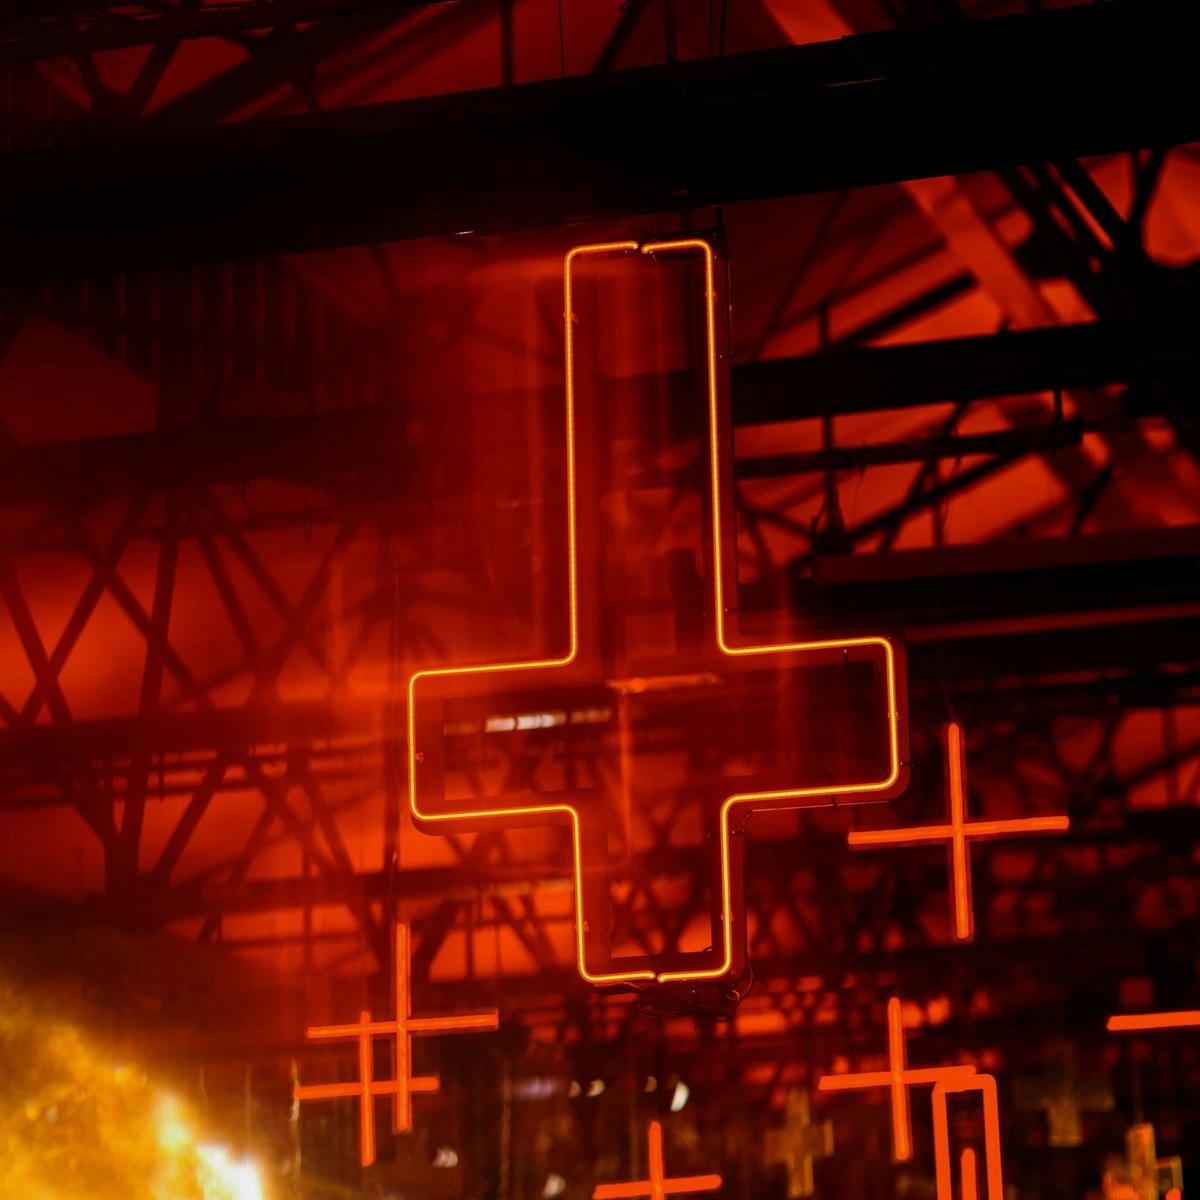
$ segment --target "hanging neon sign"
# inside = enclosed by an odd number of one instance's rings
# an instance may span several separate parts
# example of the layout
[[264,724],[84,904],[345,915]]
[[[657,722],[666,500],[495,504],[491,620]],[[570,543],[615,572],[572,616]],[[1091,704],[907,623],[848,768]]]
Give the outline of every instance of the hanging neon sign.
[[[718,982],[740,972],[744,964],[744,907],[740,882],[741,841],[750,813],[886,799],[906,785],[906,729],[903,664],[899,644],[884,635],[759,643],[741,641],[729,627],[730,587],[725,578],[732,554],[732,505],[725,474],[730,467],[718,370],[714,248],[702,237],[640,243],[630,240],[576,246],[564,258],[566,501],[567,644],[561,654],[534,659],[421,670],[410,676],[407,692],[409,801],[414,822],[429,833],[566,822],[571,834],[574,892],[574,948],[579,974],[592,985]],[[545,715],[550,726],[562,707],[536,698],[559,692],[588,676],[582,650],[590,632],[581,623],[578,507],[575,273],[583,261],[614,256],[639,257],[642,261],[671,256],[697,256],[703,269],[705,346],[704,451],[707,458],[707,535],[711,557],[710,672],[800,667],[817,662],[867,664],[880,680],[880,711],[873,713],[870,738],[875,768],[863,775],[778,786],[732,789],[715,814],[716,873],[712,944],[709,952],[627,962],[597,943],[595,914],[585,904],[585,868],[588,816],[571,796],[500,798],[493,803],[447,803],[442,760],[443,706],[458,696],[522,688],[530,712]]]

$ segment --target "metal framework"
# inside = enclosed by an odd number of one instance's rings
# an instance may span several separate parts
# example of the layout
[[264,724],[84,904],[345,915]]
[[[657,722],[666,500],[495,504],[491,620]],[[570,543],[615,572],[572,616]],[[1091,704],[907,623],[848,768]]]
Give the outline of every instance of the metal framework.
[[[966,1043],[1032,1071],[1038,1051],[1020,1040],[1032,1013],[1100,1028],[1123,986],[1172,963],[1164,1007],[1195,1002],[1196,883],[1190,833],[1200,795],[1200,524],[1182,502],[1200,465],[1200,435],[1190,403],[1198,366],[1196,268],[1164,265],[1146,245],[1146,222],[1179,144],[1200,135],[1190,94],[1197,15],[1186,3],[1106,4],[930,30],[917,4],[894,6],[908,29],[860,41],[619,72],[650,6],[630,4],[584,79],[271,121],[232,121],[290,88],[320,108],[321,89],[380,36],[403,67],[508,10],[448,4],[397,24],[397,4],[356,4],[354,14],[295,28],[331,6],[306,1],[144,10],[120,22],[100,6],[31,19],[24,4],[0,9],[0,58],[12,86],[5,120],[0,354],[35,321],[53,321],[159,392],[152,431],[31,446],[0,432],[0,607],[29,688],[0,695],[0,809],[4,814],[76,812],[103,861],[103,891],[77,898],[3,885],[14,926],[184,932],[225,952],[292,948],[304,970],[350,964],[386,977],[392,916],[414,922],[413,981],[432,1002],[503,987],[504,1012],[538,1037],[627,1049],[638,1070],[651,1066],[674,1001],[581,992],[570,971],[569,912],[553,902],[570,869],[564,846],[532,856],[504,832],[448,838],[445,862],[408,862],[395,682],[404,667],[449,653],[430,611],[512,633],[484,601],[499,591],[528,600],[529,556],[497,554],[514,526],[488,525],[465,482],[470,456],[433,464],[428,454],[496,402],[451,404],[396,369],[388,327],[361,318],[328,268],[261,254],[436,233],[493,232],[722,203],[731,240],[740,233],[738,201],[792,204],[798,230],[779,271],[742,284],[731,395],[739,438],[773,425],[818,432],[799,450],[748,449],[736,462],[745,621],[766,627],[790,613],[849,613],[902,626],[910,644],[917,787],[893,806],[897,825],[940,811],[938,726],[955,715],[969,732],[973,804],[986,813],[1071,811],[1071,833],[1050,841],[986,849],[975,857],[977,943],[951,951],[939,854],[854,857],[837,819],[813,819],[797,844],[765,837],[751,846],[750,947],[759,979],[734,1019],[672,1026],[671,1061],[691,1076],[769,1101],[848,1050],[830,1030],[873,1026],[898,976],[930,981],[919,1002],[948,1003],[954,1017],[925,1031],[929,1062]],[[669,809],[645,795],[653,835],[616,918],[643,947],[678,947],[703,846],[671,844]],[[112,610],[136,643],[140,668],[125,714],[90,715],[74,688],[94,618]],[[95,81],[91,119],[31,59],[155,42],[147,74],[117,99]],[[247,59],[140,119],[168,57],[162,41],[262,31]],[[949,536],[950,517],[1034,465],[1052,482],[969,544]],[[882,345],[974,296],[995,310],[997,333]],[[37,610],[31,578],[47,555],[69,564],[77,585],[57,626]],[[890,503],[862,515],[847,505],[847,481],[876,467],[908,472]],[[356,862],[346,825],[366,810],[396,854]],[[224,662],[197,662],[185,630],[219,622],[232,651]],[[772,200],[860,184],[891,184],[879,210],[856,211],[854,196]],[[1101,153],[1128,177],[1128,202],[1118,208],[1081,155]],[[217,809],[238,813],[238,840],[214,853],[196,848]],[[803,155],[769,148],[762,112],[792,120]],[[348,684],[365,663],[386,659],[396,670],[365,699]],[[301,657],[316,683],[307,699],[281,700],[282,682]],[[153,564],[150,591],[132,588],[122,568],[132,554]],[[1069,287],[1077,315],[1064,321],[1046,298],[1050,282]],[[249,917],[286,913],[288,928],[239,936]],[[516,483],[504,498],[524,521],[540,502]],[[599,111],[639,134],[614,143],[595,124]],[[491,944],[509,964],[499,985],[479,963]],[[613,187],[585,189],[597,158],[613,165]],[[543,201],[518,205],[536,157]],[[536,410],[558,397],[539,383],[521,393]],[[114,131],[101,150],[87,147],[99,114]],[[987,182],[915,178],[986,168]],[[282,1053],[299,1044],[300,1014],[278,1034]],[[379,272],[398,288],[402,267],[381,251]],[[452,982],[432,969],[439,957],[465,965]],[[426,568],[451,546],[454,578]],[[663,149],[685,125],[706,135]],[[1150,1108],[1171,1090],[1144,1079]],[[902,249],[876,253],[880,225]],[[1021,72],[1020,96],[996,83]]]

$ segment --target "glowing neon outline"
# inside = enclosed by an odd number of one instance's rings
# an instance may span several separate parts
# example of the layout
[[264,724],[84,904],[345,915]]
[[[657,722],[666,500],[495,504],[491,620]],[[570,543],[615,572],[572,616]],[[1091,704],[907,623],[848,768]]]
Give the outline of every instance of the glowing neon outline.
[[[888,637],[876,636],[743,646],[730,645],[725,633],[724,552],[721,528],[720,441],[718,430],[718,384],[713,246],[699,237],[641,243],[631,240],[585,244],[571,248],[564,257],[565,399],[567,465],[569,644],[566,654],[545,659],[419,670],[410,676],[407,691],[407,756],[410,809],[415,819],[428,824],[535,816],[566,816],[571,823],[573,863],[577,968],[583,980],[595,985],[655,981],[662,983],[719,979],[731,973],[734,960],[731,846],[731,817],[738,807],[786,809],[805,799],[886,792],[901,778],[900,718],[895,649]],[[693,250],[703,254],[705,270],[708,412],[716,638],[719,651],[729,657],[876,647],[882,650],[886,669],[890,769],[885,779],[863,783],[735,794],[726,798],[720,809],[721,905],[723,956],[720,966],[705,969],[657,972],[648,969],[599,973],[589,971],[586,960],[581,818],[577,807],[567,803],[434,813],[420,811],[417,800],[416,687],[422,679],[568,667],[579,653],[574,354],[572,271],[575,260],[587,256],[636,252],[649,255]]]
[[[362,1010],[358,1024],[346,1025],[308,1026],[305,1036],[312,1040],[358,1040],[359,1076],[358,1082],[293,1086],[293,1098],[307,1100],[359,1097],[361,1165],[370,1165],[375,1159],[375,1122],[372,1101],[375,1096],[394,1095],[396,1100],[393,1110],[393,1131],[406,1132],[412,1128],[412,1093],[436,1093],[441,1085],[438,1076],[411,1076],[411,1037],[448,1032],[480,1032],[497,1030],[499,1022],[498,1009],[492,1008],[478,1013],[412,1018],[410,946],[412,937],[406,922],[394,923],[395,955],[393,966],[396,1018],[384,1021],[372,1021],[369,1010]],[[375,1036],[395,1036],[397,1077],[393,1080],[373,1080],[372,1041]]]
[[956,938],[961,941],[972,940],[974,933],[973,894],[970,875],[969,839],[991,839],[1034,834],[1067,832],[1070,823],[1068,816],[1035,817],[985,821],[968,821],[967,816],[964,743],[961,726],[955,721],[947,724],[947,770],[951,816],[950,824],[927,825],[872,831],[853,831],[848,834],[848,845],[854,849],[916,846],[942,841],[950,842],[951,851],[951,903]]
[[1179,1029],[1200,1028],[1200,1010],[1180,1010],[1155,1013],[1116,1015],[1109,1017],[1106,1025],[1107,1031],[1124,1033]]
[[661,1122],[651,1121],[649,1129],[649,1147],[648,1162],[650,1179],[610,1184],[597,1184],[593,1192],[593,1200],[622,1200],[633,1197],[649,1197],[653,1200],[664,1200],[666,1195],[683,1194],[717,1190],[722,1184],[722,1176],[714,1174],[688,1177],[666,1178],[665,1171]]
[[913,1086],[968,1079],[976,1074],[973,1066],[947,1066],[915,1069],[908,1068],[900,999],[892,996],[887,1003],[889,1070],[821,1076],[818,1082],[818,1091],[848,1091],[886,1087],[891,1090],[891,1108],[893,1132],[893,1157],[896,1162],[910,1161],[912,1155],[911,1117],[909,1089]]

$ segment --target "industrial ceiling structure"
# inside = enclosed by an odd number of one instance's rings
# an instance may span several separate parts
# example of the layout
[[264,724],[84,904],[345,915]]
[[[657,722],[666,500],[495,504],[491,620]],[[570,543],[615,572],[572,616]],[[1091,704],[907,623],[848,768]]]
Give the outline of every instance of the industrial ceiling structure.
[[[1200,417],[1200,100],[1194,80],[1200,10],[1183,0],[444,0],[0,0],[0,987],[62,1003],[65,1016],[163,1075],[264,1171],[270,1197],[429,1196],[551,1200],[647,1173],[647,1123],[660,1120],[672,1173],[720,1172],[729,1197],[943,1197],[925,1097],[912,1102],[912,1154],[899,1154],[886,1093],[822,1090],[822,1078],[888,1069],[889,1017],[902,1018],[912,1068],[968,1063],[997,1080],[1007,1195],[1024,1200],[1170,1196],[1168,1164],[1152,1192],[1121,1191],[1128,1130],[1153,1126],[1162,1162],[1200,1173],[1200,1038],[1194,1028],[1123,1037],[1105,1026],[1114,1014],[1200,1010]],[[689,956],[721,940],[711,789],[749,772],[750,744],[784,710],[777,751],[841,760],[862,700],[830,669],[799,699],[765,675],[713,686],[709,667],[663,665],[713,617],[710,578],[726,579],[736,633],[759,644],[884,635],[903,648],[904,780],[879,803],[761,814],[750,822],[741,881],[746,967],[703,985],[594,986],[578,970],[580,853],[565,825],[413,823],[412,676],[473,663],[556,661],[565,635],[566,484],[576,487],[562,397],[578,369],[579,589],[611,670],[571,693],[525,691],[444,721],[447,770],[470,796],[589,791],[606,820],[605,936],[639,962]],[[361,1081],[351,1045],[315,1046],[304,1030],[388,1012],[403,976],[416,1014],[498,1011],[499,1031],[417,1045],[442,1090],[414,1099],[412,1133],[393,1133],[379,1104],[377,1162],[360,1164],[358,1101],[292,1102],[297,1081]],[[955,794],[972,821],[1058,821],[1048,836],[872,845],[867,834],[944,823]],[[958,1098],[949,1135],[979,1152],[979,1184],[956,1165],[955,1196],[984,1194],[986,1123]],[[614,242],[634,249],[624,258],[564,298],[564,254]],[[712,248],[712,287],[687,265],[646,266],[643,248],[684,243]],[[707,550],[708,464],[727,481],[728,544]],[[703,310],[715,314],[713,444],[705,443]],[[411,958],[396,953],[395,923],[411,927]],[[106,1195],[76,1180],[54,1199]]]

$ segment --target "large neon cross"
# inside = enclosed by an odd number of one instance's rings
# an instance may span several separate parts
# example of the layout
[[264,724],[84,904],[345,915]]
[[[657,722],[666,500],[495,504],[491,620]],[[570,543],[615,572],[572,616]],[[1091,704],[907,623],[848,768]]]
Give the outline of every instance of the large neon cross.
[[649,1197],[653,1200],[663,1200],[667,1195],[690,1194],[713,1191],[721,1188],[722,1176],[714,1174],[686,1177],[667,1178],[665,1173],[662,1128],[658,1121],[652,1121],[649,1128],[649,1179],[629,1182],[597,1185],[593,1192],[593,1200],[624,1200],[635,1197]]
[[[478,1013],[428,1017],[413,1017],[411,999],[410,930],[406,923],[395,924],[394,992],[396,1018],[389,1021],[373,1021],[368,1010],[364,1010],[355,1024],[308,1027],[307,1038],[319,1041],[353,1040],[358,1043],[359,1079],[355,1082],[295,1086],[293,1094],[297,1100],[320,1100],[357,1097],[360,1102],[360,1133],[361,1161],[364,1166],[374,1163],[376,1148],[374,1097],[394,1096],[393,1127],[396,1132],[406,1132],[412,1128],[412,1094],[437,1092],[440,1085],[437,1076],[412,1076],[412,1037],[454,1033],[491,1031],[498,1028],[498,1011],[493,1009]],[[373,1079],[373,1046],[375,1037],[393,1037],[396,1079],[380,1080]]]
[[955,937],[960,941],[970,941],[974,935],[974,920],[969,848],[970,840],[1004,838],[1037,834],[1063,833],[1069,829],[1069,818],[1065,816],[1032,817],[1003,820],[968,820],[964,742],[961,726],[952,722],[947,727],[947,778],[950,814],[950,823],[870,831],[853,831],[848,836],[849,846],[860,849],[921,846],[945,842],[949,849],[952,915]]
[[[741,838],[750,812],[885,799],[903,789],[906,779],[902,662],[897,644],[883,635],[745,645],[734,637],[727,618],[731,598],[724,578],[732,556],[732,504],[724,476],[730,465],[719,392],[714,251],[701,237],[641,243],[632,240],[577,246],[564,256],[564,277],[568,639],[562,654],[539,659],[416,671],[408,683],[408,744],[409,798],[414,822],[427,831],[569,822],[572,842],[576,960],[581,977],[594,984],[697,982],[727,978],[740,972],[744,953],[744,909],[739,892]],[[668,963],[650,958],[631,964],[610,956],[598,963],[589,954],[589,913],[585,911],[584,845],[586,817],[580,802],[562,795],[489,802],[478,808],[446,800],[440,748],[444,733],[438,703],[509,687],[547,694],[574,684],[593,667],[581,651],[592,645],[597,630],[581,627],[577,498],[574,272],[581,261],[616,255],[633,256],[699,255],[704,271],[707,491],[711,561],[711,670],[788,668],[819,663],[869,663],[881,685],[882,711],[871,716],[871,766],[856,778],[827,778],[736,790],[725,797],[716,816],[719,892],[715,899],[711,950]]]

